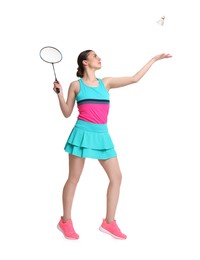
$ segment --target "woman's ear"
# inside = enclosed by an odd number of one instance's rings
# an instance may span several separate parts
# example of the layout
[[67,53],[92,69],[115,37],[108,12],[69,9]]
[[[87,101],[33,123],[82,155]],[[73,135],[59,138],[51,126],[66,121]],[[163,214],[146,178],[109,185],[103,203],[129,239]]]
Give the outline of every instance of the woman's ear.
[[87,64],[87,60],[83,60],[82,62],[85,67]]

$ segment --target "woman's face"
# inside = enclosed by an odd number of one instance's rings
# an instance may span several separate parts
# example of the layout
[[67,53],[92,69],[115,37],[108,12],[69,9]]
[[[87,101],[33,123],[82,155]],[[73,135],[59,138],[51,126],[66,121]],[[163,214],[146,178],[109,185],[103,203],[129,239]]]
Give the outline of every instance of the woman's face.
[[87,58],[88,59],[84,61],[84,65],[85,65],[91,68],[96,69],[100,69],[101,67],[101,60],[94,51],[92,51],[88,54]]

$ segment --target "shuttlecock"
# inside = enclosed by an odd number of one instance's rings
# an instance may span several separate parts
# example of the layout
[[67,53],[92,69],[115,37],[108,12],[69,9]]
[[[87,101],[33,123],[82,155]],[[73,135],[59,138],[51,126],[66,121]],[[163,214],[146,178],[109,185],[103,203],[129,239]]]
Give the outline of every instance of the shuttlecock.
[[165,16],[163,16],[157,21],[157,25],[158,24],[162,26],[164,25]]

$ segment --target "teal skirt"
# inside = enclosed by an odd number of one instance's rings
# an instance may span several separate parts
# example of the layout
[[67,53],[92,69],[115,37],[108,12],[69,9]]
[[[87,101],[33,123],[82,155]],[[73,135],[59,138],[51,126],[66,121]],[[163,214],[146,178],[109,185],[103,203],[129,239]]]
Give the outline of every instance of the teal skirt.
[[90,158],[104,160],[118,156],[117,155],[114,146],[108,131],[107,124],[97,124],[88,122],[81,120],[77,120],[77,121],[69,136],[65,146],[64,150],[70,154],[83,158]]

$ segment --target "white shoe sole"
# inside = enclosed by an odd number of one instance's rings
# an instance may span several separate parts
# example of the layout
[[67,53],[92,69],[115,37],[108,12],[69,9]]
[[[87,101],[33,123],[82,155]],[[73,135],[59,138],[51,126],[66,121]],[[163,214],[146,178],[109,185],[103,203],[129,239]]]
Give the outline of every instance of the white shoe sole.
[[116,239],[124,240],[127,238],[123,238],[116,236],[110,232],[105,229],[101,227],[98,229],[102,232],[110,235]]

